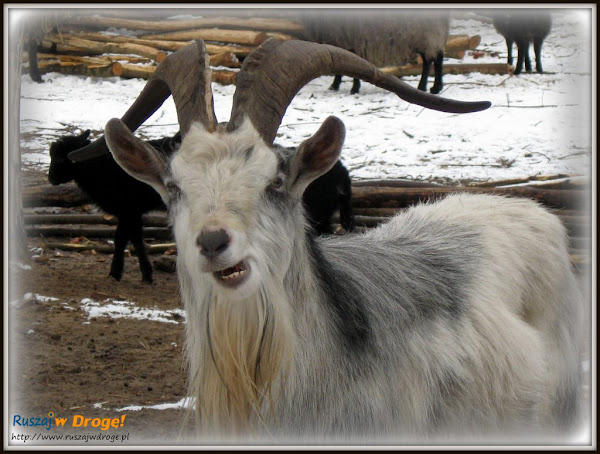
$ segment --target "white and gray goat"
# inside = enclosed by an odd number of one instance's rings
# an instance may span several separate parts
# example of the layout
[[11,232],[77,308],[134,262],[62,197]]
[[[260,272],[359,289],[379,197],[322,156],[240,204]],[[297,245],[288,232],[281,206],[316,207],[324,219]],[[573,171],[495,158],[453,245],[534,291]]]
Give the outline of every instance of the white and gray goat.
[[[195,398],[199,426],[208,439],[239,436],[270,440],[361,441],[419,440],[423,437],[531,433],[538,429],[561,433],[577,412],[579,388],[577,329],[578,294],[567,251],[566,234],[559,220],[532,201],[483,195],[455,195],[438,202],[419,205],[365,234],[322,237],[310,236],[301,200],[306,186],[338,161],[345,134],[343,123],[335,117],[327,118],[317,132],[293,152],[272,144],[285,110],[299,89],[316,76],[340,73],[364,79],[425,107],[456,113],[487,109],[488,102],[463,103],[426,94],[378,71],[374,66],[351,53],[334,47],[306,42],[269,40],[247,58],[238,77],[231,118],[226,127],[216,126],[208,69],[195,72],[195,94],[187,104],[180,104],[180,86],[171,81],[148,82],[171,87],[177,104],[184,142],[169,162],[137,138],[121,120],[111,119],[106,126],[105,138],[115,158],[131,175],[153,186],[168,205],[178,248],[177,265],[183,302],[187,311],[186,344],[190,392]],[[201,41],[170,56],[174,69],[178,58],[207,62]],[[191,104],[200,107],[190,118]]]

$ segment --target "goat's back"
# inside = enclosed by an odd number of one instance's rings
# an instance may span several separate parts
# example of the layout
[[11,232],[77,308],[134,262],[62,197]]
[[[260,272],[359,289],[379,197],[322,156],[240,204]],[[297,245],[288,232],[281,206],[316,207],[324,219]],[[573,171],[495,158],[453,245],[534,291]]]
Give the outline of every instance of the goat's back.
[[[568,256],[565,231],[558,219],[532,201],[481,195],[453,195],[437,203],[418,205],[366,234],[340,238],[318,238],[334,275],[345,276],[345,290],[337,289],[350,308],[362,307],[360,343],[350,344],[342,329],[339,339],[349,350],[363,358],[358,373],[372,387],[371,396],[385,396],[382,402],[365,401],[359,413],[352,409],[366,394],[341,375],[338,384],[345,397],[340,401],[354,404],[343,408],[349,421],[364,419],[369,407],[375,413],[368,417],[382,426],[393,420],[408,431],[483,428],[491,430],[556,427],[571,419],[576,408],[578,390],[577,291]],[[337,357],[346,371],[353,364]],[[352,326],[351,315],[342,324]]]
[[418,53],[422,53],[429,59],[434,58],[439,50],[443,52],[449,31],[449,14],[443,11],[392,11],[380,12],[373,10],[368,12],[360,11],[349,11],[333,14],[319,11],[305,14],[303,19],[308,40],[336,46],[353,52],[380,67],[409,63]]

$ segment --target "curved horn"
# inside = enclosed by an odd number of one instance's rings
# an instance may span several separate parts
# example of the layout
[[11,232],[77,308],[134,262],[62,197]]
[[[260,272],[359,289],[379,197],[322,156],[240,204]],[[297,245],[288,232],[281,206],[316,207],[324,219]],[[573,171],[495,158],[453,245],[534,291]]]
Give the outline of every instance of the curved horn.
[[287,108],[298,91],[313,79],[325,75],[341,74],[364,80],[394,93],[406,101],[431,109],[453,113],[468,113],[486,109],[492,104],[486,101],[474,102],[466,102],[448,99],[422,92],[394,76],[384,74],[369,62],[350,52],[334,46],[297,40],[292,40],[283,42],[271,38],[250,54],[244,61],[242,68],[237,77],[231,117],[227,127],[227,131],[233,131],[241,125],[244,117],[248,116],[266,143],[273,143],[278,128]]
[[[126,126],[133,132],[158,109],[172,93],[175,103],[181,133],[184,137],[193,121],[200,121],[210,131],[215,131],[217,123],[214,108],[211,86],[211,76],[212,72],[209,66],[209,59],[204,42],[200,40],[171,54],[162,62],[158,66],[155,72],[150,78],[138,97],[121,119]],[[87,146],[69,153],[68,158],[74,162],[84,161],[108,152],[104,135]]]

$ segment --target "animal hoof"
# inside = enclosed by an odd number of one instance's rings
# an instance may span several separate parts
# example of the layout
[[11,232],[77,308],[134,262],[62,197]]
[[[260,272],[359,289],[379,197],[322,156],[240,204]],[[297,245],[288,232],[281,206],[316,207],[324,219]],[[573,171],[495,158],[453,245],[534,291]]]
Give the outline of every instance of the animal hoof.
[[329,90],[336,91],[340,90],[339,89],[339,86],[333,85],[332,84],[329,88]]

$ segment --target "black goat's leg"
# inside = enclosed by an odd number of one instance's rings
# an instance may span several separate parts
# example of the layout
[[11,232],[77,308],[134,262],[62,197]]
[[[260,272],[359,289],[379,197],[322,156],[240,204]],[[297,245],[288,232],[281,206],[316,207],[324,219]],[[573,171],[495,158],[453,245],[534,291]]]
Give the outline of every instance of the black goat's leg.
[[351,94],[358,94],[360,90],[361,84],[361,83],[360,79],[356,78],[354,78],[353,81],[353,85],[351,89]]
[[524,51],[525,57],[524,61],[525,65],[525,68],[527,72],[531,72],[532,71],[532,67],[530,58],[529,53],[529,43],[525,43],[527,44],[524,44]]
[[109,275],[118,281],[120,281],[123,273],[124,263],[124,251],[128,241],[128,231],[127,220],[119,219],[116,229],[114,240],[114,252]]
[[334,78],[334,80],[329,89],[334,91],[338,91],[341,83],[342,81],[342,75],[335,75]]
[[526,44],[519,42],[517,42],[518,52],[518,56],[516,68],[515,69],[513,74],[518,75],[522,72],[525,59],[526,51]]
[[142,282],[152,283],[153,281],[152,275],[153,271],[152,265],[147,255],[143,238],[143,225],[141,216],[133,218],[130,218],[129,227],[129,235],[133,245],[135,253],[138,257],[140,269],[142,274]]
[[433,63],[434,65],[434,72],[435,76],[434,83],[430,91],[432,94],[436,94],[440,93],[443,87],[443,62],[444,56],[443,51],[438,51],[438,52]]
[[419,90],[427,92],[427,85],[431,64],[431,60],[427,59],[425,55],[421,53],[420,54],[421,56],[423,61],[422,72],[420,81],[418,87]]
[[543,39],[536,38],[533,43],[534,50],[536,62],[536,71],[539,73],[543,73],[543,71],[541,59],[541,51],[543,40]]
[[513,40],[506,38],[506,40],[508,55],[507,61],[508,65],[512,66],[513,62]]

